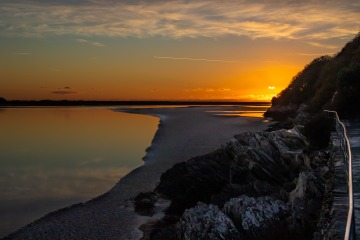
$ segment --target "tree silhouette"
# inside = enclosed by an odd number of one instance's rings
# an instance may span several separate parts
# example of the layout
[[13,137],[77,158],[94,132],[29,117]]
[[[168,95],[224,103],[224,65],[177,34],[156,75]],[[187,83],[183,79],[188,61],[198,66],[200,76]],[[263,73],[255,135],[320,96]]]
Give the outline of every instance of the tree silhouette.
[[8,101],[4,98],[0,97],[0,103],[6,103]]
[[307,111],[312,112],[317,112],[323,109],[334,109],[346,115],[350,115],[357,114],[355,110],[360,103],[360,31],[351,42],[346,44],[342,50],[337,55],[331,56],[323,56],[315,59],[293,78],[289,86],[285,89],[276,97],[272,98],[272,105],[290,106],[297,108],[302,104],[308,105]]

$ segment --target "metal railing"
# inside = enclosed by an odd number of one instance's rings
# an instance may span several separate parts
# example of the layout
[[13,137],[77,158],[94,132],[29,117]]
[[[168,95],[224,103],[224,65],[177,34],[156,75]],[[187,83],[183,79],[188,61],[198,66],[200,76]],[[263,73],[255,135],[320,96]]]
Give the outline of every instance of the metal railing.
[[352,157],[350,145],[345,126],[340,120],[338,115],[336,111],[331,111],[325,110],[329,118],[333,119],[335,128],[340,141],[340,145],[342,152],[344,156],[344,161],[345,169],[348,179],[348,201],[349,206],[347,219],[345,232],[344,239],[346,240],[355,239],[355,225],[353,209],[353,189],[352,166]]

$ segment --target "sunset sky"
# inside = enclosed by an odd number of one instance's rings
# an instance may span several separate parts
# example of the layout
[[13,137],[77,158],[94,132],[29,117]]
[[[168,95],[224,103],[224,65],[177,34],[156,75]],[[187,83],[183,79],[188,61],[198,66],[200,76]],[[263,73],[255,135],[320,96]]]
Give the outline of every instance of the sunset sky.
[[294,75],[315,57],[340,51],[344,44],[353,38],[360,29],[360,2],[356,0],[340,1],[312,1],[210,0],[195,1],[127,0],[114,1],[110,0],[34,0],[30,1],[8,0],[0,0],[0,96],[10,100],[20,99],[121,100],[194,100],[204,99],[268,100],[288,85]]

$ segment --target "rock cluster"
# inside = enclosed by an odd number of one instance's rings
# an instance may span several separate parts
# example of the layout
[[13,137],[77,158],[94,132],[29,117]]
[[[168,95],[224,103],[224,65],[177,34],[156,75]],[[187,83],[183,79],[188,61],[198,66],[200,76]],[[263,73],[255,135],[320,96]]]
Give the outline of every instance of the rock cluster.
[[[162,220],[161,227],[156,227],[156,232],[151,239],[165,239],[172,236],[166,236],[165,232],[176,233],[177,239],[290,239],[306,239],[313,233],[319,216],[324,192],[324,176],[327,172],[323,163],[327,162],[329,155],[320,155],[316,158],[310,157],[305,151],[308,147],[307,141],[298,128],[287,130],[280,130],[269,132],[247,132],[237,135],[221,148],[211,153],[193,158],[187,161],[176,165],[161,175],[161,181],[155,190],[156,193],[171,200],[171,206],[166,210],[167,217],[171,216],[172,222],[168,227]],[[310,159],[315,159],[313,164]]]
[[196,207],[186,210],[180,220],[176,226],[177,239],[207,239],[211,240],[218,239],[224,239],[235,240],[240,239],[240,234],[234,225],[233,221],[229,217],[219,210],[217,206],[199,203]]
[[250,238],[259,237],[263,234],[262,238],[275,238],[279,239],[280,235],[284,235],[283,228],[285,224],[285,219],[289,213],[289,208],[282,200],[274,200],[273,198],[266,196],[265,197],[251,198],[244,195],[230,200],[224,205],[223,211],[234,221],[236,228],[239,229],[245,234],[246,238]]

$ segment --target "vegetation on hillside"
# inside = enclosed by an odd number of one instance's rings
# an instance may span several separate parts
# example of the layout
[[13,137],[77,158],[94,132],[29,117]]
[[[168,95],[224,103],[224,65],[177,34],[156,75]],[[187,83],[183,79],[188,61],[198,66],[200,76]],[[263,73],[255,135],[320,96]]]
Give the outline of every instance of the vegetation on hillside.
[[360,103],[360,32],[351,42],[347,43],[345,47],[335,56],[323,56],[315,59],[309,64],[299,73],[294,77],[288,87],[281,92],[278,96],[272,99],[273,106],[290,106],[297,108],[302,104],[308,105],[307,111],[312,112],[317,112],[322,109],[332,109],[338,111],[340,114],[349,116],[360,115],[356,111]]
[[330,119],[326,116],[327,115],[323,113],[321,114],[316,115],[305,124],[303,129],[302,132],[307,139],[310,144],[310,148],[313,149],[319,149],[326,148],[328,145],[330,140],[332,123],[331,123]]

